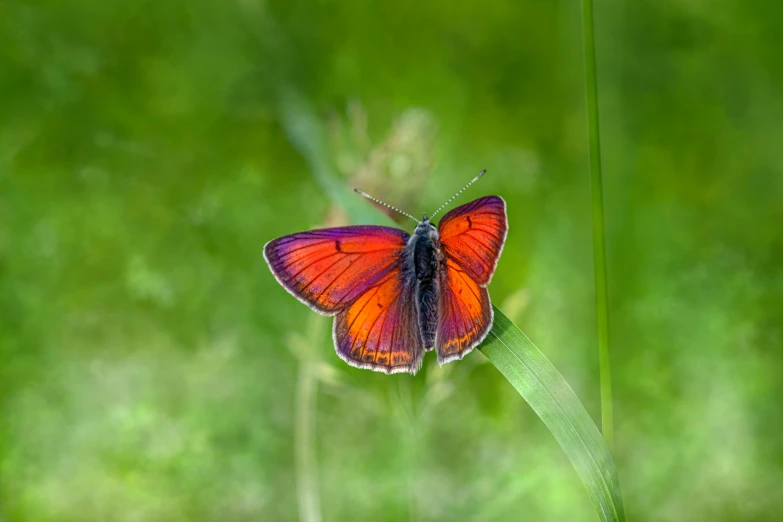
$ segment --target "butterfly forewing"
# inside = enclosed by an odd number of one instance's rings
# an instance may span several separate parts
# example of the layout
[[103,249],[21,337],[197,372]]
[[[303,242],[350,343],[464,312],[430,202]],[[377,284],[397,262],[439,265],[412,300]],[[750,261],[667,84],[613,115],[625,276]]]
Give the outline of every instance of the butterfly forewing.
[[436,341],[436,346],[439,362],[443,363],[461,358],[468,353],[485,338],[492,324],[493,316],[489,295],[486,287],[492,276],[503,247],[507,231],[505,202],[497,196],[487,196],[456,208],[445,215],[439,226],[441,248],[444,258],[443,268],[440,278],[439,314]]
[[394,271],[399,271],[400,260],[409,236],[405,232],[393,228],[376,226],[349,226],[303,232],[282,237],[269,242],[264,249],[264,255],[272,271],[278,280],[290,293],[322,314],[333,315],[348,306],[372,286],[387,277]]
[[489,284],[502,250],[507,231],[506,205],[503,199],[497,196],[483,197],[451,210],[444,216],[439,225],[440,241],[445,258],[453,259],[471,278],[484,287]]

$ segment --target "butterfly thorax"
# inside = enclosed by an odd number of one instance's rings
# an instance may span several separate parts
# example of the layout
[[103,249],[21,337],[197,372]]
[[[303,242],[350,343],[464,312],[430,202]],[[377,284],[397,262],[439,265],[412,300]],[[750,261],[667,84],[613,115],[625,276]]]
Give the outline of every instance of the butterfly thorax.
[[437,266],[437,256],[439,248],[438,231],[432,227],[423,231],[421,226],[418,227],[413,237],[413,256],[415,272],[417,280],[425,280],[434,278]]
[[419,326],[421,336],[425,349],[434,346],[437,323],[438,309],[437,297],[438,293],[438,269],[441,259],[439,236],[437,229],[431,225],[426,217],[418,225],[410,241],[408,247],[412,255],[409,259],[412,263],[416,281],[416,288],[415,292]]

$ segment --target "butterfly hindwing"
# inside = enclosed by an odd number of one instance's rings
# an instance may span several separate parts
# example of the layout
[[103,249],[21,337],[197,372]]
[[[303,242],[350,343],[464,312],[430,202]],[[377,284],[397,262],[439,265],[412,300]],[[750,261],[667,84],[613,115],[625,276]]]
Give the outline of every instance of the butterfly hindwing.
[[443,364],[456,359],[461,359],[483,340],[492,325],[493,314],[487,289],[477,283],[458,265],[452,260],[447,260],[441,282],[441,291],[439,305],[439,315],[435,345],[439,363]]
[[393,228],[377,226],[348,226],[297,233],[270,241],[264,248],[264,255],[275,277],[291,294],[318,312],[327,315],[333,315],[346,308],[360,296],[400,267],[400,260],[409,237],[407,233]]
[[441,364],[461,358],[468,353],[486,337],[493,322],[493,313],[487,289],[503,247],[507,231],[505,203],[499,196],[488,196],[455,208],[444,216],[439,225],[441,247],[444,259],[440,276],[439,314],[436,341],[437,358]]
[[423,354],[423,347],[418,325],[415,305],[414,284],[412,278],[407,276],[404,267],[400,266],[398,270],[393,270],[382,280],[375,284],[355,301],[351,306],[336,316],[333,331],[335,345],[339,356],[353,366],[391,373],[404,372],[415,373],[420,368]]

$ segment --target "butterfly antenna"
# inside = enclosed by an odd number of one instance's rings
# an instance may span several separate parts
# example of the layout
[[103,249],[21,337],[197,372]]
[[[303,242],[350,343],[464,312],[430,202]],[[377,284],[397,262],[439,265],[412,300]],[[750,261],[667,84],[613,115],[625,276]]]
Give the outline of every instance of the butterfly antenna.
[[453,196],[449,199],[430,216],[430,220],[436,215],[452,201],[457,197],[475,182],[481,178],[486,172],[486,168],[479,173],[468,183],[460,190]]
[[372,196],[361,190],[355,188],[354,190],[355,192],[372,201],[388,208],[398,213],[408,217],[415,221],[417,224],[420,221],[411,215],[376,198]]

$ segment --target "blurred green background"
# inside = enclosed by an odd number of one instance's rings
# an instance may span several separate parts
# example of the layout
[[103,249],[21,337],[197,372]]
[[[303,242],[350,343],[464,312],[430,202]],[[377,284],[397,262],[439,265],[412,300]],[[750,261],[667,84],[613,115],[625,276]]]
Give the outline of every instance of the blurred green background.
[[[388,376],[350,368],[335,356],[329,337],[330,320],[316,316],[277,285],[260,255],[265,241],[280,235],[346,219],[325,192],[319,174],[339,176],[342,190],[356,185],[415,214],[432,211],[483,167],[490,173],[454,203],[496,193],[508,201],[510,235],[490,291],[494,301],[531,337],[567,379],[597,423],[600,417],[580,8],[577,1],[500,0],[489,2],[243,0],[162,2],[12,1],[0,5],[0,521],[364,520],[593,521],[597,516],[570,463],[540,420],[480,352],[441,369],[430,355],[418,376]],[[596,4],[598,72],[603,147],[617,462],[628,518],[637,521],[779,521],[783,512],[783,127],[782,6],[774,1],[608,0]]]

